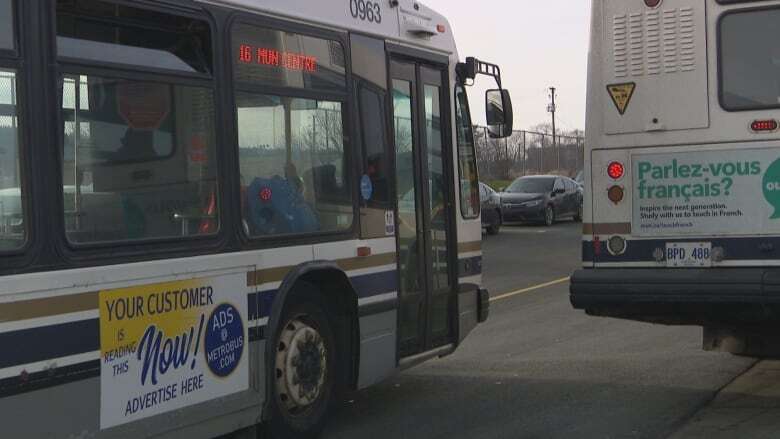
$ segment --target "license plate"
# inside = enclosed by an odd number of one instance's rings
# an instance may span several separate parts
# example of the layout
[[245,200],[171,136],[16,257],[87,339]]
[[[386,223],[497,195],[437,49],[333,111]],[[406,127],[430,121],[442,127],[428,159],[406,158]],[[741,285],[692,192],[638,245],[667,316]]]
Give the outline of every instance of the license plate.
[[708,242],[696,242],[676,243],[666,243],[666,257],[667,267],[678,268],[703,267],[708,267],[712,266],[712,244]]

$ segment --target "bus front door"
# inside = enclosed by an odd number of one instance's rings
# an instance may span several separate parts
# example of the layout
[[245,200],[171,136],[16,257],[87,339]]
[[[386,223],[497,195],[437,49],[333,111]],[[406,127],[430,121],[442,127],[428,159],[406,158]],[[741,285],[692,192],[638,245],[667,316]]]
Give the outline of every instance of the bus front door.
[[399,352],[401,357],[409,357],[452,344],[456,335],[453,317],[455,298],[452,257],[455,253],[452,227],[451,162],[449,158],[451,143],[447,134],[447,121],[450,114],[446,111],[445,70],[412,61],[394,59],[391,64],[394,128],[396,152],[396,189],[398,208],[398,247],[400,278]]

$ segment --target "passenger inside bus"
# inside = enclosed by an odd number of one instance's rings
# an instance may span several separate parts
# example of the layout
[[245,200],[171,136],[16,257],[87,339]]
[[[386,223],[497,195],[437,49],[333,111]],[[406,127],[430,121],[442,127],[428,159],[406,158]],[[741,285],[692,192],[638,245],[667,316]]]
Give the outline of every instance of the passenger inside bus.
[[238,93],[239,152],[242,186],[242,197],[245,233],[253,237],[339,231],[348,229],[352,222],[353,208],[349,189],[346,183],[345,173],[347,169],[342,127],[341,104],[302,99],[244,93]]

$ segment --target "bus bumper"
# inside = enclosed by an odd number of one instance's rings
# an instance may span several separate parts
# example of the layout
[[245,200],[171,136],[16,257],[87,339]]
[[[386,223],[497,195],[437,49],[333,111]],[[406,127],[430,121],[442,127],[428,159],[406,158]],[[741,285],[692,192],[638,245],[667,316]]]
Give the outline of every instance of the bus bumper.
[[592,315],[621,318],[658,323],[704,325],[730,323],[763,323],[780,321],[780,269],[749,268],[673,269],[586,269],[575,272],[571,279],[570,300],[574,308],[583,310]]

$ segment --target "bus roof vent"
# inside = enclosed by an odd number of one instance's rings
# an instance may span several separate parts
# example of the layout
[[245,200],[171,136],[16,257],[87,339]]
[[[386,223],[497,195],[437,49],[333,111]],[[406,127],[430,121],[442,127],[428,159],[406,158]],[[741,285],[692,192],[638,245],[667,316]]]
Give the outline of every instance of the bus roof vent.
[[[623,134],[706,128],[709,124],[707,78],[706,37],[706,2],[701,0],[663,0],[661,4],[636,0],[603,0],[603,61],[602,65],[604,125],[606,134]],[[629,99],[621,107],[609,90],[631,90]]]
[[642,12],[633,12],[613,15],[613,38],[614,77],[619,78],[635,77],[693,71],[696,67],[695,49],[696,45],[695,13],[693,7],[685,7],[665,9],[652,9]]

